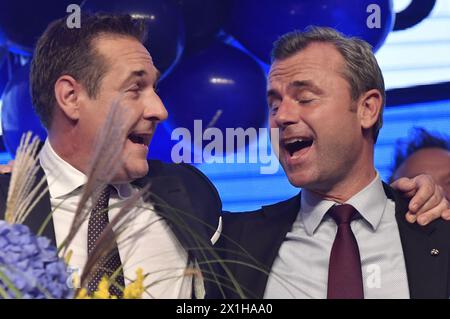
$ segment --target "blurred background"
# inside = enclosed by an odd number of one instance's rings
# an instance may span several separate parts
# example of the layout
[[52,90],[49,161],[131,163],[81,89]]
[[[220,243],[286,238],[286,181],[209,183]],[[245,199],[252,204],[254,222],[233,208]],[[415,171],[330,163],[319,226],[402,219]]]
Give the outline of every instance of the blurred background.
[[[383,179],[389,178],[393,162],[395,141],[409,136],[413,127],[422,127],[433,133],[450,134],[450,1],[446,0],[242,0],[58,0],[0,0],[0,92],[1,124],[0,163],[5,163],[12,159],[23,132],[31,130],[44,139],[46,134],[33,111],[28,86],[29,63],[36,40],[51,20],[68,15],[66,10],[69,4],[78,4],[83,12],[125,12],[146,20],[149,28],[149,39],[146,44],[157,66],[162,72],[159,93],[169,112],[169,120],[158,128],[150,148],[150,157],[171,161],[171,151],[178,139],[171,140],[172,131],[178,127],[188,128],[193,133],[194,119],[202,120],[204,128],[210,122],[224,133],[226,128],[263,128],[267,126],[267,107],[265,99],[265,83],[270,61],[269,55],[273,41],[286,32],[312,25],[330,26],[348,35],[360,37],[371,43],[385,78],[387,93],[387,104],[384,114],[384,124],[376,145],[375,164]],[[289,184],[281,168],[275,174],[265,175],[260,173],[261,163],[245,163],[199,163],[195,164],[216,184],[226,210],[250,210],[294,196],[299,191]],[[225,161],[258,149],[257,141],[247,141],[245,145],[222,155]],[[202,156],[202,148],[195,145],[186,145],[192,150],[191,158]]]

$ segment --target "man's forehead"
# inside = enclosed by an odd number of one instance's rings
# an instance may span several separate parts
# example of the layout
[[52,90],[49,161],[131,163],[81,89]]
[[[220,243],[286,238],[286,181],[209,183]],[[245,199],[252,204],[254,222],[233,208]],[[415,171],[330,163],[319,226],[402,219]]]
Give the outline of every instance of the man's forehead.
[[342,57],[332,44],[313,43],[301,51],[285,59],[279,60],[275,60],[270,67],[268,78],[268,86],[275,84],[279,82],[287,83],[292,81],[301,79],[303,75],[309,77],[310,77],[314,74],[318,75],[319,72],[324,73],[336,73],[336,75],[340,75],[344,66],[344,61]]
[[306,64],[294,63],[292,64],[281,65],[279,64],[274,64],[269,73],[267,87],[272,87],[280,85],[287,85],[291,84],[296,81],[309,81],[318,79],[317,70],[318,68],[310,64]]
[[95,44],[98,51],[104,56],[111,60],[116,60],[126,62],[139,62],[153,64],[152,58],[149,52],[141,42],[134,38],[129,36],[113,35],[104,35],[95,39]]

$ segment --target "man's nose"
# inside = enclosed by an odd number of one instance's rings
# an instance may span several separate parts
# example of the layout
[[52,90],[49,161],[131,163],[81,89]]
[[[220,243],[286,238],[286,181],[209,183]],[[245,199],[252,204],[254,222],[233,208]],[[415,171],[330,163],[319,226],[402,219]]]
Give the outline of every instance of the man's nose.
[[275,116],[274,118],[275,122],[279,128],[283,128],[296,123],[300,120],[300,116],[298,108],[298,106],[294,105],[288,101],[282,101],[279,106]]
[[168,113],[163,103],[157,94],[153,100],[152,98],[150,102],[149,100],[145,106],[144,118],[154,121],[160,122],[166,120],[168,116]]

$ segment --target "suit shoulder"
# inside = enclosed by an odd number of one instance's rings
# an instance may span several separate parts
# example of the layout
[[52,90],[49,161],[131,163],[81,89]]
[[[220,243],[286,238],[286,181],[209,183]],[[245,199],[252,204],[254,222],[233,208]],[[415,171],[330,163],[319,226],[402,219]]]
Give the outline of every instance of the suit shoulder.
[[177,174],[175,175],[183,174],[194,175],[198,178],[202,179],[205,181],[209,182],[208,178],[199,170],[192,165],[184,163],[171,163],[165,162],[158,160],[148,160],[149,168],[149,172],[150,176],[172,175]]
[[0,174],[0,185],[9,185],[10,180],[11,178],[11,174],[9,173],[5,173],[7,174]]
[[220,212],[222,209],[222,203],[218,191],[211,181],[198,169],[191,165],[183,163],[178,164],[172,163],[167,163],[156,160],[151,160],[149,163],[149,177],[174,177],[181,181],[194,202],[194,206],[201,206],[210,210]]
[[2,199],[6,197],[9,186],[11,175],[11,174],[7,173],[9,174],[0,174],[0,195]]
[[251,220],[259,217],[262,216],[263,210],[262,212],[262,208],[259,209],[250,211],[239,211],[237,212],[223,211],[222,215],[224,224],[225,223],[233,223],[235,222],[240,223],[247,220]]
[[178,176],[176,177],[181,178],[185,185],[192,187],[196,189],[208,191],[212,195],[218,199],[220,198],[217,190],[213,184],[208,178],[205,174],[204,174],[198,169],[192,165],[184,163],[170,163],[164,162],[157,160],[149,160],[149,168],[150,176]]
[[229,216],[254,216],[258,214],[262,213],[262,208],[259,208],[259,209],[244,211],[223,211],[224,215]]
[[223,217],[224,223],[241,223],[247,221],[253,221],[258,219],[263,218],[269,214],[280,212],[286,210],[293,209],[298,210],[300,198],[298,194],[295,196],[290,198],[273,204],[263,206],[260,208],[255,210],[249,211],[230,212],[226,211],[223,212]]

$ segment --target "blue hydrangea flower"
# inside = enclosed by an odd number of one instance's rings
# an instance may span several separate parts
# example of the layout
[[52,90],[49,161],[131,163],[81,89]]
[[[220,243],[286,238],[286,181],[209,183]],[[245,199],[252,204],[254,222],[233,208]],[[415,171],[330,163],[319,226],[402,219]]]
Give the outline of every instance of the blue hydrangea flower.
[[0,290],[10,298],[18,298],[16,292],[10,288],[11,284],[20,292],[22,298],[31,298],[35,299],[48,298],[73,298],[73,290],[69,288],[68,282],[70,279],[65,264],[57,255],[56,247],[52,246],[47,238],[33,235],[27,226],[18,224],[10,224],[4,221],[0,220]]

